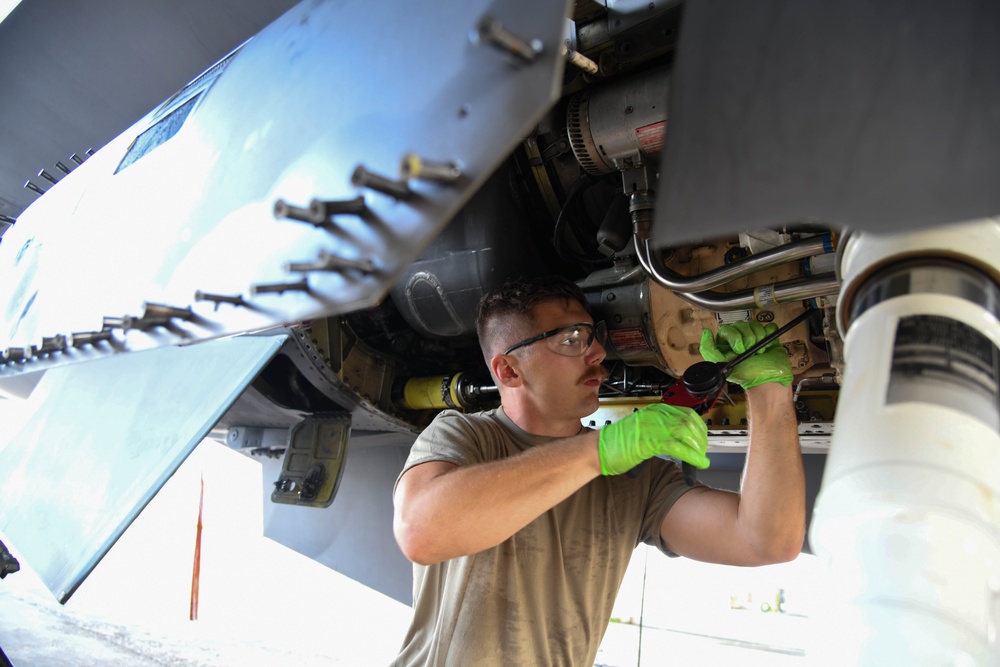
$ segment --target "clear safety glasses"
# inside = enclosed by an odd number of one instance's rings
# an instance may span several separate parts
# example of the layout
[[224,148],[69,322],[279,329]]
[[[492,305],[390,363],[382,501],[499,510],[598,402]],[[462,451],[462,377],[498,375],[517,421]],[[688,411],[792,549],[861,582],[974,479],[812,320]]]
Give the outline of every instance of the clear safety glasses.
[[577,357],[583,355],[588,351],[595,340],[603,346],[607,338],[607,332],[605,322],[601,321],[596,324],[585,322],[576,323],[553,329],[526,339],[508,348],[503,354],[508,354],[517,349],[541,341],[545,341],[546,346],[553,352],[563,356]]

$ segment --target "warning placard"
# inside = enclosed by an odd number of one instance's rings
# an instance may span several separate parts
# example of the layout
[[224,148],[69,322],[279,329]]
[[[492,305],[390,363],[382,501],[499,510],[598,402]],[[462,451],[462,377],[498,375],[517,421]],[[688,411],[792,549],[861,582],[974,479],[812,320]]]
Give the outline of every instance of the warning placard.
[[650,347],[641,329],[637,328],[610,330],[609,335],[611,343],[616,351],[620,354],[637,353],[644,353],[649,351]]
[[666,130],[666,121],[659,121],[659,122],[644,126],[636,129],[636,135],[640,145],[641,151],[647,155],[656,155],[661,151],[664,143]]
[[890,376],[886,400],[888,404],[914,401],[943,405],[974,416],[1000,432],[1000,392],[997,387],[1000,376],[1000,351],[988,337],[965,323],[947,317],[934,315],[915,315],[901,318],[897,325]]

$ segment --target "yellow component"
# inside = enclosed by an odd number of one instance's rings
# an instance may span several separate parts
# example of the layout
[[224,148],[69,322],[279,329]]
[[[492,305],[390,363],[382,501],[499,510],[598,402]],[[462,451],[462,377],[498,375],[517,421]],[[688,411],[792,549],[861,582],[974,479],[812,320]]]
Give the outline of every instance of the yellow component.
[[405,384],[403,391],[404,408],[412,410],[435,409],[444,409],[449,408],[462,409],[462,403],[458,390],[462,373],[458,373],[453,376],[433,376],[409,379]]
[[404,156],[401,171],[401,175],[403,179],[414,178],[420,178],[422,163],[420,157],[412,152]]

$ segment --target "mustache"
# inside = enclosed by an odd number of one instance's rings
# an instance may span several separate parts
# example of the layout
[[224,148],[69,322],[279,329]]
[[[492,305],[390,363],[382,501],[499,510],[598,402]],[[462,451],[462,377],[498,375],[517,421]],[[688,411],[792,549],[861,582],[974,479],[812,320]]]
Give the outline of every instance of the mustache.
[[602,366],[601,366],[585,374],[581,379],[580,383],[585,383],[592,379],[598,379],[603,384],[609,375],[608,371]]

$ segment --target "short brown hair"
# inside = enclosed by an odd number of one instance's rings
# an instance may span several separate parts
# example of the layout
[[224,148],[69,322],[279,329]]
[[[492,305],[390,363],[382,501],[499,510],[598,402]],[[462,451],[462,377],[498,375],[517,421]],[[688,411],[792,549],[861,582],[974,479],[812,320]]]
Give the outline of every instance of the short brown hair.
[[503,347],[513,344],[509,339],[512,333],[521,330],[525,324],[531,324],[534,308],[541,303],[553,300],[561,300],[567,303],[577,302],[591,315],[584,291],[574,283],[558,276],[512,279],[484,295],[479,302],[476,322],[477,334],[488,366],[493,355]]

